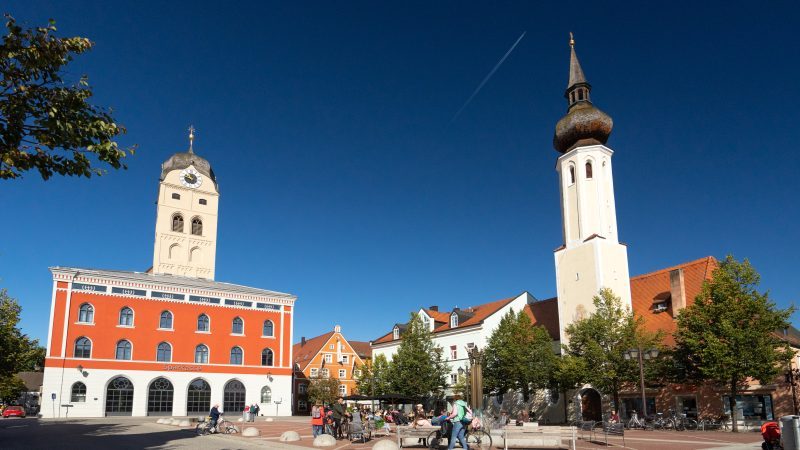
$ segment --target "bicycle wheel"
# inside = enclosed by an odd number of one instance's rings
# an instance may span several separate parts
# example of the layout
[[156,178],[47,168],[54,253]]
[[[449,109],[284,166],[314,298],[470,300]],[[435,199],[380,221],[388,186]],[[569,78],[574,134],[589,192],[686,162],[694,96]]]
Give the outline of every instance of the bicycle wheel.
[[208,428],[206,423],[204,422],[197,424],[197,425],[195,430],[197,435],[200,436],[204,435],[208,433]]
[[466,434],[467,445],[471,448],[475,448],[488,449],[492,448],[492,440],[491,435],[483,430],[472,430]]
[[433,431],[428,435],[427,440],[429,450],[438,450],[442,447],[443,441],[440,435],[440,431]]
[[685,429],[691,431],[697,431],[699,426],[697,421],[693,419],[687,419],[685,423]]
[[232,423],[227,421],[224,423],[223,432],[225,434],[234,434],[239,432],[239,429]]
[[668,419],[664,421],[663,425],[664,429],[675,429],[676,427],[676,425],[673,419]]

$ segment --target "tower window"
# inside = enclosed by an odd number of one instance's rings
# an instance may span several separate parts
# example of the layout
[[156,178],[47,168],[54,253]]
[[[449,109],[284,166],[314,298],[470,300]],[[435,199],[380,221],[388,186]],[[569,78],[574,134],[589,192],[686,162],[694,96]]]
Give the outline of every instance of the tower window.
[[119,326],[133,326],[133,321],[134,317],[132,309],[128,307],[124,307],[120,310],[119,319]]
[[574,166],[570,166],[569,168],[570,180],[570,185],[575,183],[575,168]]
[[172,193],[171,196],[172,199],[180,200],[180,194],[176,193]]
[[203,228],[202,221],[198,218],[194,218],[192,221],[192,229],[191,233],[194,235],[202,235],[202,226]]
[[175,214],[177,215],[173,216],[172,223],[172,231],[177,232],[183,232],[183,225],[184,221],[182,216],[179,214]]
[[117,343],[116,350],[116,360],[131,360],[132,354],[132,347],[130,342],[126,340],[122,340]]
[[199,199],[199,204],[202,205],[207,205],[207,200],[205,199]]
[[586,162],[585,166],[586,178],[588,179],[592,179],[593,177],[592,163],[590,162]]
[[584,92],[581,88],[581,90],[578,90],[578,100],[584,100]]

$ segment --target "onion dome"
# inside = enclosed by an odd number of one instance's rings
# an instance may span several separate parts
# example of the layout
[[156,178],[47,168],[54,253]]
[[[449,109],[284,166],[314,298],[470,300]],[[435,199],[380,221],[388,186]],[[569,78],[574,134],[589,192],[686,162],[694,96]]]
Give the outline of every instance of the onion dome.
[[575,40],[570,32],[570,42],[571,54],[569,80],[565,95],[569,105],[567,114],[559,120],[556,126],[553,142],[554,148],[563,154],[578,146],[605,144],[613,128],[613,121],[611,117],[594,106],[590,100],[591,85],[587,82],[574,48]]
[[189,135],[190,147],[186,152],[175,153],[167,160],[162,165],[160,180],[163,181],[168,173],[174,170],[181,170],[193,165],[197,171],[204,175],[214,183],[215,187],[217,186],[215,175],[209,162],[205,159],[197,155],[193,152],[194,128],[191,126]]

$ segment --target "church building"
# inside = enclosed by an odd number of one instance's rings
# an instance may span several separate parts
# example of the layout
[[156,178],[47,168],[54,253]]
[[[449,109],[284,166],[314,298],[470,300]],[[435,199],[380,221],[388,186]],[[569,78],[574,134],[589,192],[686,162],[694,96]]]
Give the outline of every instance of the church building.
[[174,154],[162,165],[158,194],[152,270],[140,272],[62,267],[52,267],[53,289],[41,405],[42,417],[159,416],[205,416],[215,403],[228,415],[240,415],[246,405],[259,404],[263,415],[291,415],[292,390],[292,335],[295,295],[215,281],[215,265],[219,187],[210,163],[192,151],[194,129],[190,129],[189,151]]

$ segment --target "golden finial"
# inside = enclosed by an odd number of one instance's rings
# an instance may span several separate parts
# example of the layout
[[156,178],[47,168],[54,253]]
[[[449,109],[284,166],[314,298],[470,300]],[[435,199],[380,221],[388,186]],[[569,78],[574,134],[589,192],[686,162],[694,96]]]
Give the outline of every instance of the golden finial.
[[574,37],[572,32],[570,32],[570,37],[569,44],[571,48],[574,48],[575,42]]
[[189,151],[191,153],[193,153],[193,144],[195,128],[194,129],[193,125],[190,125],[189,130],[188,128],[189,134],[189,140],[190,144]]

